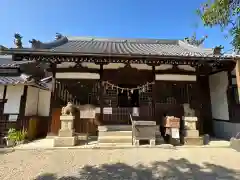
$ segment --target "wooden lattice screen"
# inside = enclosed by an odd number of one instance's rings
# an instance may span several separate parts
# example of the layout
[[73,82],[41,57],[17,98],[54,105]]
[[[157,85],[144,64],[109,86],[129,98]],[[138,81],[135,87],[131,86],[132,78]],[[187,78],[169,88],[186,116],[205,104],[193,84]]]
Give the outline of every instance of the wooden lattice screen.
[[157,103],[166,104],[178,104],[191,103],[191,102],[194,98],[196,90],[196,84],[194,83],[171,83],[157,82],[156,89],[156,101]]
[[145,88],[143,89],[145,90],[141,90],[139,94],[139,103],[141,107],[141,104],[148,104],[152,102],[152,86],[151,84],[149,85]]
[[77,105],[84,104],[88,104],[99,105],[99,90],[98,84],[97,82],[85,81],[86,82],[82,81],[81,83],[77,82],[70,84],[72,83],[61,82],[63,81],[57,81],[56,86],[55,96],[55,100],[60,99],[60,105],[66,105],[67,102],[70,101]]

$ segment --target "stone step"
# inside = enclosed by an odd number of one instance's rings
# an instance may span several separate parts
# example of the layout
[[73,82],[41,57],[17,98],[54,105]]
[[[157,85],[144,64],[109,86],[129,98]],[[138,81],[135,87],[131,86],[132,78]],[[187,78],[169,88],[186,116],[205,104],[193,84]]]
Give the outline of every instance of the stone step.
[[132,131],[100,131],[98,134],[99,137],[108,136],[132,136]]
[[106,136],[102,137],[99,137],[98,139],[98,143],[132,143],[132,136]]
[[132,131],[132,126],[130,125],[107,125],[103,126],[98,126],[98,130],[99,132],[114,131]]
[[101,147],[132,147],[132,143],[99,143],[98,146]]
[[184,144],[187,145],[203,145],[204,144],[203,137],[184,137]]
[[184,136],[187,137],[191,138],[192,136],[194,138],[199,137],[199,131],[197,130],[184,130]]
[[[126,138],[120,137],[116,138],[99,138],[98,141],[99,144],[118,144],[116,145],[121,144],[132,144],[132,138],[130,137]],[[156,140],[156,144],[163,144],[165,143],[163,138],[157,138]]]

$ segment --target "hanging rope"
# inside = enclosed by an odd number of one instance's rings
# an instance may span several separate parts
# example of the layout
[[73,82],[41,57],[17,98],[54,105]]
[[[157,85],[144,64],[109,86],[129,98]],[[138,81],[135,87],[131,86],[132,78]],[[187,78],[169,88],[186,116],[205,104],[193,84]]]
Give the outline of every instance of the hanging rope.
[[[105,85],[105,89],[115,89],[113,88],[117,89],[118,93],[120,90],[120,92],[127,91],[132,93],[132,95],[134,91],[137,90],[141,92],[146,92],[150,89],[149,87],[155,83],[153,82],[147,82],[146,84],[137,86],[138,87],[132,88],[127,88],[118,86],[107,81],[103,81],[102,83],[104,87]],[[82,82],[78,82],[77,84],[81,84],[81,87],[88,87],[87,85],[83,84],[80,83]],[[96,85],[98,89],[100,88],[100,84],[98,82]]]
[[126,88],[118,86],[107,81],[103,81],[103,85],[107,87],[106,88],[110,87],[112,89],[117,88],[115,89],[122,91],[120,92],[126,91],[130,91],[132,94],[134,90],[138,90],[144,92],[147,90],[149,90],[149,86],[155,83],[153,82],[149,82],[151,83],[147,82],[146,84],[138,86],[134,88]]

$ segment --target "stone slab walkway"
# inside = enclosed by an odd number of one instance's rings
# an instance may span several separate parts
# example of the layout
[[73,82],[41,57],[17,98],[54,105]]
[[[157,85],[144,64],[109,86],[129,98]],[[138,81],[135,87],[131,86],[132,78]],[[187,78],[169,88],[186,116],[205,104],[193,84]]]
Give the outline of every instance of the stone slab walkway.
[[[22,150],[27,149],[27,150],[38,149],[75,149],[90,148],[88,149],[97,148],[108,148],[112,147],[125,148],[135,148],[131,145],[127,144],[114,145],[116,144],[106,144],[98,145],[97,141],[88,142],[90,143],[87,145],[82,145],[71,147],[53,147],[53,139],[41,139],[29,143],[16,146],[14,149]],[[211,141],[210,141],[209,145],[201,146],[191,146],[187,145],[177,148],[182,148],[205,147],[215,148],[220,147],[229,147],[229,141],[213,139],[215,140]],[[150,148],[172,147],[171,145],[163,144],[162,145],[158,145],[154,147],[152,147]],[[148,145],[143,145],[145,146],[140,146],[143,147],[151,147]]]
[[177,149],[137,148],[132,149],[116,149],[112,150],[98,149],[69,149],[47,150],[16,150],[13,152],[0,153],[0,180],[55,180],[59,179],[84,180],[121,180],[136,180],[146,180],[175,179],[184,180],[188,179],[207,180],[213,180],[217,179],[228,180],[240,180],[240,154],[232,149],[228,148],[181,148]]

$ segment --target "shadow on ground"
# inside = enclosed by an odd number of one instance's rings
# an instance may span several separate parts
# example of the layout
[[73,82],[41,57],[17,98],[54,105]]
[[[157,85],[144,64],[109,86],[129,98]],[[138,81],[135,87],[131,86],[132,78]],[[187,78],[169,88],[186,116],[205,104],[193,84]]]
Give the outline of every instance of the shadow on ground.
[[175,160],[171,159],[166,162],[154,162],[150,165],[147,166],[142,164],[139,164],[135,166],[130,166],[126,164],[122,163],[110,164],[103,164],[100,166],[87,166],[80,168],[78,174],[75,176],[69,176],[59,177],[55,174],[43,174],[37,177],[35,180],[97,180],[158,180],[162,179],[175,180],[186,180],[190,179],[203,180],[214,180],[218,179],[227,180],[240,180],[240,173],[230,169],[212,164],[206,163],[201,167],[198,165],[190,163],[188,160],[184,159]]

